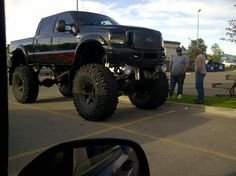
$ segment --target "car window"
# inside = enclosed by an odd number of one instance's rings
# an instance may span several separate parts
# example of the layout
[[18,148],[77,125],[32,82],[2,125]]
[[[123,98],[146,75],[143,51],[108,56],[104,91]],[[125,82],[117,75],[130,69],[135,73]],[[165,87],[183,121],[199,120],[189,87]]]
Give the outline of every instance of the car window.
[[[57,19],[57,21],[62,20],[66,21],[65,22],[65,24],[70,25],[73,23],[73,20],[70,14],[68,13],[64,13],[60,15],[59,15]],[[55,24],[54,31],[54,32],[58,32],[56,28],[56,26]]]
[[[236,37],[236,1],[230,0],[218,1],[202,0],[135,0],[119,0],[115,1],[105,0],[29,0],[0,0],[6,4],[6,27],[8,60],[8,79],[9,115],[9,175],[17,175],[23,167],[47,148],[66,141],[89,138],[125,138],[135,140],[143,146],[150,162],[151,175],[236,175]],[[88,166],[100,166],[100,160],[91,159],[88,163],[79,166],[78,170],[84,170]],[[201,64],[195,64],[196,55],[200,50],[203,54],[201,58]],[[122,168],[127,171],[132,166],[137,164],[129,161]],[[59,33],[55,27],[58,20],[65,20],[65,29],[62,21],[58,25]],[[186,54],[189,58],[189,67],[181,60],[186,60]],[[177,63],[167,67],[175,58]],[[182,52],[178,55],[176,47],[181,48]],[[92,153],[97,153],[96,149],[91,149]],[[0,63],[0,74],[3,69]],[[4,56],[0,56],[0,60],[4,60]],[[0,89],[4,83],[0,81]],[[90,156],[90,152],[82,154]],[[197,52],[193,54],[193,47]],[[204,59],[207,64],[205,70]],[[36,176],[39,170],[35,169]]]
[[39,35],[43,35],[50,34],[52,31],[53,26],[55,21],[55,17],[47,17],[49,18],[45,18],[42,23],[40,28]]
[[77,24],[82,25],[118,25],[118,23],[116,21],[109,17],[104,15],[92,13],[80,12],[74,12],[73,14],[75,19],[77,23]]

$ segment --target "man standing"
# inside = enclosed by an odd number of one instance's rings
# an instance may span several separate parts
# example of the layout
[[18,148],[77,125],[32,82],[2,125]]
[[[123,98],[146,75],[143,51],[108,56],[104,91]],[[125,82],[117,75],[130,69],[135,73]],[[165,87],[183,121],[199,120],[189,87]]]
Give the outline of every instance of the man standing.
[[201,54],[201,49],[198,47],[193,47],[192,51],[195,58],[195,68],[194,66],[195,74],[195,85],[198,95],[198,96],[197,100],[193,101],[197,104],[201,104],[204,103],[204,95],[205,97],[204,90],[204,86],[203,86],[205,75],[206,75],[206,71],[205,58],[203,54]]
[[189,62],[189,58],[185,55],[182,53],[182,49],[179,47],[177,47],[176,50],[177,56],[173,57],[170,62],[170,89],[169,94],[171,98],[175,89],[176,83],[178,84],[177,96],[178,98],[182,98],[183,90],[184,81],[185,77],[185,74],[188,68]]

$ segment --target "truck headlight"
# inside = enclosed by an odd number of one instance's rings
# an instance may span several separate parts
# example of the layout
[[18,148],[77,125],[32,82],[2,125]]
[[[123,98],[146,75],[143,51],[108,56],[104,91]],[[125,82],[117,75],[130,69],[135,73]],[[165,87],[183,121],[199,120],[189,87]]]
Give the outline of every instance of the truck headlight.
[[123,33],[119,32],[113,32],[109,34],[109,40],[111,44],[120,44],[121,45],[126,43],[126,38],[125,33],[121,32]]
[[167,65],[165,64],[161,65],[159,65],[155,66],[155,71],[158,72],[166,72],[167,70]]
[[120,69],[124,72],[125,75],[130,75],[133,71],[133,67],[128,65],[125,66]]

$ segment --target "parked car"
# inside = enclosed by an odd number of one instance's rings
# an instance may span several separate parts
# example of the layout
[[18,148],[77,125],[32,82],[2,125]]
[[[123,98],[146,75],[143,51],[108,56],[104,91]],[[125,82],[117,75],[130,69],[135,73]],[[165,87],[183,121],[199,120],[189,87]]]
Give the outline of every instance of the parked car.
[[225,60],[222,62],[220,62],[226,66],[224,67],[228,67],[232,68],[236,67],[236,62],[229,60]]
[[[212,60],[209,60],[206,65],[206,68],[207,72],[213,72],[224,71],[225,69],[225,65],[221,63],[216,62]],[[190,61],[189,66],[189,71],[194,71],[195,63],[192,61]]]
[[224,64],[216,62],[212,60],[209,60],[207,64],[206,63],[206,68],[207,72],[211,72],[224,71],[225,69],[225,68]]

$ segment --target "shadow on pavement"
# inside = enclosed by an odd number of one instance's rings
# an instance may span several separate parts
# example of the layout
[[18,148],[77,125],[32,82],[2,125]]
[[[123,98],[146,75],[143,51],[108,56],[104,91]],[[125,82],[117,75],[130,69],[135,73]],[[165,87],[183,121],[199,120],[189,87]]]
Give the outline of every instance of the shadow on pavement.
[[157,136],[158,137],[163,137],[172,136],[197,127],[202,125],[206,123],[211,120],[205,113],[205,107],[203,106],[195,107],[186,105],[172,104],[167,103],[161,107],[151,111],[141,110],[134,107],[119,107],[115,113],[111,118],[103,123],[119,123],[117,124],[123,123],[127,121],[134,122],[140,119],[144,119],[150,117],[152,119],[145,120],[139,123],[132,125],[126,126],[126,128],[131,129],[135,131],[141,132]]
[[36,100],[36,104],[39,103],[50,103],[61,102],[72,101],[72,98],[58,97],[55,97],[51,98],[41,98]]

